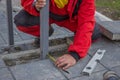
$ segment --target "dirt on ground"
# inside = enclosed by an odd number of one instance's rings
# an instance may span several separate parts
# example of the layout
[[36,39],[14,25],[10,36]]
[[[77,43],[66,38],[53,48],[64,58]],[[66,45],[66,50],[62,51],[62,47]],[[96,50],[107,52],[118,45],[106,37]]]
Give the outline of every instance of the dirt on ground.
[[113,10],[107,7],[97,7],[97,11],[112,19],[115,20],[120,20],[120,11],[116,10]]
[[95,0],[96,2],[96,7],[97,11],[101,13],[114,20],[120,20],[120,0]]

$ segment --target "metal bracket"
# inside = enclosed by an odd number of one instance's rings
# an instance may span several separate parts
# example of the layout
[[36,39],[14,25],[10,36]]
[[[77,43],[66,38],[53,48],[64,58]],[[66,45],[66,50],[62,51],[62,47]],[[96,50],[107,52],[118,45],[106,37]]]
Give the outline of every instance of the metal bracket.
[[92,58],[88,63],[86,66],[83,70],[83,72],[82,70],[83,75],[87,75],[90,76],[97,64],[97,62],[101,60],[104,55],[104,53],[107,51],[105,50],[98,49],[95,54]]

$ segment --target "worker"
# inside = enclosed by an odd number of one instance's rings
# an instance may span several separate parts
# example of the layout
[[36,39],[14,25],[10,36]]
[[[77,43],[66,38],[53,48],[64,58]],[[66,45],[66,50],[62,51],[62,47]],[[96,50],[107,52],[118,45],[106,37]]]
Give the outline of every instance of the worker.
[[119,80],[120,79],[114,71],[106,71],[103,75],[103,80]]
[[[65,54],[58,58],[57,59],[55,63],[57,67],[64,69],[67,69],[72,66],[76,64],[77,61],[85,57],[86,56],[89,49],[91,45],[92,41],[93,41],[97,40],[100,36],[100,32],[98,27],[95,26],[95,18],[94,19],[95,9],[95,1],[93,0],[50,0],[50,13],[49,24],[55,23],[56,24],[61,27],[64,27],[75,33],[74,39],[72,45],[71,43],[68,49],[68,53]],[[40,37],[40,33],[39,18],[39,12],[46,4],[46,0],[21,0],[21,4],[23,7],[23,9],[14,17],[15,21],[14,21],[18,29],[23,32],[30,34],[37,37]],[[53,32],[54,31],[52,27],[50,25],[49,34],[50,36]],[[94,29],[94,25],[95,27]]]

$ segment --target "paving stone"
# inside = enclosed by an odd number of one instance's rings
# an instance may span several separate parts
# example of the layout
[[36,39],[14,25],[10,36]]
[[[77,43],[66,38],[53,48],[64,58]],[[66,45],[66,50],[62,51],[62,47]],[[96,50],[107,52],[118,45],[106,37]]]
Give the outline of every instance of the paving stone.
[[19,34],[23,41],[24,40],[34,39],[35,37],[31,35],[21,32],[19,32]]
[[22,65],[19,65],[11,67],[11,69],[16,79],[17,80],[59,80],[57,79],[61,80],[65,80],[65,79],[61,73],[53,66],[49,60],[44,60],[42,61],[34,62]]
[[2,44],[6,44],[5,43],[0,35],[0,42],[1,46]]
[[[103,74],[107,71],[109,70],[105,70],[103,71],[102,71],[95,73],[94,74],[90,76],[92,80],[103,80]],[[115,67],[110,70],[114,71],[120,78],[120,66],[116,67]]]
[[90,59],[90,57],[88,56],[78,62],[76,65],[68,69],[68,70],[70,73],[71,74],[64,73],[69,79],[73,77],[81,76],[82,75],[82,71]]
[[[14,41],[17,42],[22,41],[21,37],[18,35],[17,36],[14,32]],[[8,33],[1,33],[1,34],[3,37],[6,43],[7,41],[7,44],[9,39],[8,38]]]
[[93,74],[89,76],[83,76],[70,79],[72,80],[103,80],[103,73],[104,75],[105,71],[100,71],[102,72],[98,72]]
[[14,80],[11,75],[7,68],[0,68],[0,80]]
[[120,40],[120,21],[103,21],[98,23],[102,26],[101,27],[102,33],[107,37],[112,40]]
[[71,80],[103,80],[103,74],[107,71],[109,70],[104,70],[102,71],[93,73],[92,75],[88,76],[82,76],[70,79]]
[[16,36],[20,36],[18,37],[22,40],[18,40],[20,41],[29,40],[35,38],[33,36],[22,32],[17,29],[15,25],[13,26],[14,30],[14,35]]
[[118,66],[111,69],[113,71],[120,77],[120,66]]
[[[87,64],[91,58],[88,56],[87,57],[80,61],[74,66],[67,70],[71,73],[69,74],[65,73],[66,76],[70,79],[76,77],[84,75],[82,73],[82,71]],[[94,70],[93,72],[95,72],[105,69],[105,68],[98,64]]]
[[6,67],[4,62],[1,58],[0,61],[0,68]]
[[92,80],[87,76],[81,76],[83,77],[78,77],[70,79],[71,80]]
[[6,29],[7,27],[7,20],[3,13],[0,12],[0,30]]
[[73,36],[73,33],[65,29],[54,24],[52,25],[54,29],[54,32],[50,38],[50,39],[61,38],[69,37]]
[[113,21],[113,20],[106,16],[96,11],[95,14],[96,22],[98,23],[102,21]]
[[107,67],[112,68],[110,67],[114,67],[120,65],[120,56],[119,51],[120,53],[120,47],[119,49],[118,45],[116,45],[111,41],[105,38],[103,38],[97,42],[92,44],[90,51],[89,49],[89,54],[93,56],[94,54],[97,50],[98,49],[105,49],[106,51],[106,52],[101,61],[101,63]]
[[1,33],[1,35],[3,38],[6,44],[7,43],[8,45],[8,34],[6,33]]
[[[23,78],[27,80],[29,77],[29,75],[34,75],[31,77],[34,77],[29,80],[33,80],[35,79],[38,80],[35,78],[33,78],[38,76],[34,74],[41,74],[42,75],[39,71],[43,72],[45,75],[45,72],[40,70],[43,69],[47,69],[43,66],[45,65],[40,64],[39,66],[36,66],[36,64],[33,64],[29,65],[27,64],[21,67],[21,65],[16,66],[18,67],[13,67],[11,68],[13,72],[13,73],[17,79],[18,80],[22,80],[21,76],[22,77],[25,77]],[[70,73],[69,75],[65,73],[64,73],[69,79],[75,77],[83,75],[81,73],[81,72],[89,60],[90,58],[88,55],[86,58],[82,60],[76,65],[68,70]],[[46,77],[48,76],[49,78],[49,76],[48,74],[45,78],[43,75],[42,77],[44,78],[40,78],[41,80],[44,79],[42,80],[46,79]],[[26,74],[26,76],[21,74],[24,73]],[[37,70],[39,69],[36,70],[37,67],[41,69]],[[34,70],[34,73],[30,73],[28,72],[33,72],[33,70]],[[55,72],[53,73],[58,74],[58,71],[57,73]],[[53,71],[50,67],[49,69]],[[29,66],[33,65],[32,66],[32,67]],[[27,70],[30,69],[30,71]],[[49,65],[48,63],[47,65]],[[33,69],[31,68],[35,68]],[[63,77],[62,75],[61,77]],[[60,80],[62,80],[61,78]],[[51,63],[50,64],[51,66]]]
[[5,11],[6,5],[5,4],[5,0],[1,0],[0,3],[0,9],[1,13],[3,11]]
[[[89,76],[82,76],[70,79],[73,80],[103,80],[103,74],[107,71],[109,70],[105,70],[98,72],[96,74],[96,72]],[[114,71],[119,77],[120,75],[120,66],[116,67],[115,67],[110,70]]]
[[95,73],[89,77],[90,79],[91,80],[103,80],[103,74],[107,71],[103,71]]

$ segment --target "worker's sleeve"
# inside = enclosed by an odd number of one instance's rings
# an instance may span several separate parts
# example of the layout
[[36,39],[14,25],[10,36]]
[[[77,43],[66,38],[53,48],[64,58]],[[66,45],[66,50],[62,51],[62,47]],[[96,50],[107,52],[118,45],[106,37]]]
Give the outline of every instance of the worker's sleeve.
[[91,42],[91,37],[93,32],[95,21],[94,17],[95,11],[95,5],[94,0],[82,0],[82,2],[79,9],[78,16],[78,25],[74,38],[73,44],[71,44],[68,50],[70,52],[74,52],[78,53],[78,54],[80,57],[81,58],[85,57],[87,54],[88,49],[90,48]]
[[34,2],[34,0],[21,0],[21,4],[24,10],[31,14],[31,15],[38,16],[39,16],[39,12],[35,9]]

